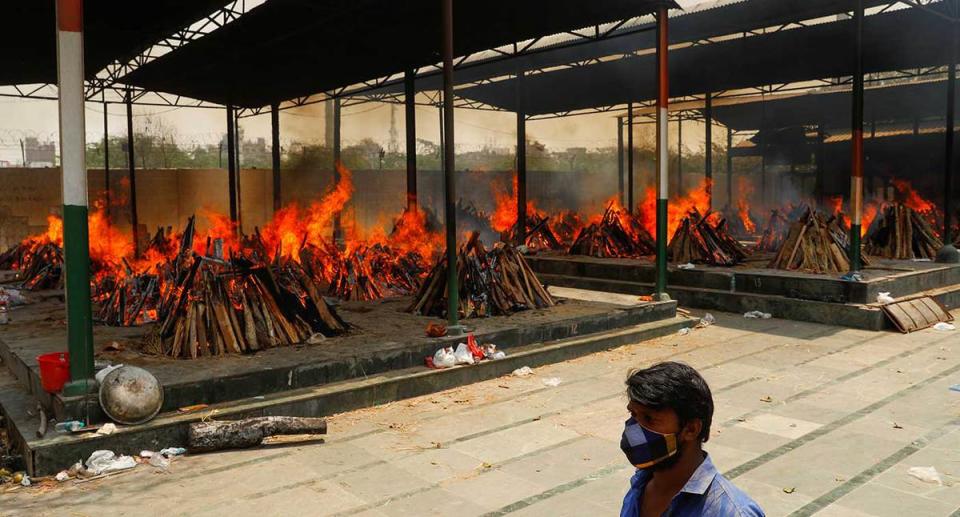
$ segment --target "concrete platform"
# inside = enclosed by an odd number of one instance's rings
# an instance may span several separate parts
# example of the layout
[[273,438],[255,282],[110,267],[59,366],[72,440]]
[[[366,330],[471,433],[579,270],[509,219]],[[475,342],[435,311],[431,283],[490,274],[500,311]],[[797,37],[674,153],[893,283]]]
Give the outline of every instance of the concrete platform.
[[[136,364],[151,370],[164,385],[165,399],[162,415],[146,425],[129,427],[107,437],[59,436],[51,431],[43,438],[34,437],[38,419],[30,413],[39,398],[62,419],[84,406],[75,400],[47,396],[39,388],[39,377],[34,358],[40,353],[63,349],[62,304],[56,296],[14,312],[11,324],[0,329],[0,356],[12,374],[0,387],[0,405],[6,415],[10,436],[21,446],[30,472],[47,474],[101,447],[136,453],[139,449],[183,445],[188,424],[209,413],[177,414],[177,408],[202,402],[217,410],[217,418],[252,415],[322,415],[418,395],[508,373],[519,366],[545,364],[628,343],[672,333],[693,321],[675,318],[676,302],[630,305],[568,299],[555,308],[469,322],[480,342],[494,342],[508,354],[508,359],[473,367],[438,371],[425,369],[423,359],[441,346],[459,341],[453,338],[424,338],[423,329],[432,319],[413,316],[400,311],[409,301],[401,299],[372,303],[345,304],[339,312],[357,328],[348,335],[319,344],[273,349],[253,355],[189,361],[154,358],[136,352],[135,344],[146,330],[97,327],[97,358],[115,363]],[[102,347],[115,340],[126,345],[125,352],[104,352]]]
[[[863,270],[863,282],[849,282],[833,276],[767,269],[763,267],[769,260],[769,255],[759,255],[736,267],[726,268],[697,265],[694,270],[680,270],[671,264],[668,275],[668,293],[683,306],[737,312],[760,310],[781,318],[872,330],[891,328],[875,300],[880,292],[890,292],[893,297],[900,299],[925,294],[932,296],[948,308],[960,306],[960,266],[931,263],[874,259],[874,265]],[[640,295],[652,293],[655,271],[650,259],[604,259],[589,257],[561,255],[541,255],[528,258],[531,265],[545,283],[558,286]]]

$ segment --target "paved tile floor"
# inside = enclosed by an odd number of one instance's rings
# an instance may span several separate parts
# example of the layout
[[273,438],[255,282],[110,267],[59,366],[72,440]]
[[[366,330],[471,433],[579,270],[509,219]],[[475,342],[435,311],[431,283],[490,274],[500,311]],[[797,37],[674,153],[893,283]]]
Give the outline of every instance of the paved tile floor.
[[[721,470],[759,501],[769,515],[882,516],[960,516],[960,394],[947,389],[960,381],[960,333],[928,330],[910,335],[876,333],[778,320],[745,320],[738,315],[717,314],[717,325],[691,333],[630,346],[537,370],[535,376],[502,378],[459,389],[331,417],[330,432],[323,443],[278,443],[252,450],[184,457],[163,472],[147,467],[95,482],[0,492],[0,515],[328,515],[573,516],[616,515],[631,472],[618,448],[625,413],[622,382],[630,368],[668,359],[685,361],[701,370],[713,388],[716,407],[713,435],[706,447]],[[909,468],[935,466],[944,484],[925,483],[907,474]],[[543,384],[551,376],[562,380],[556,388]]]

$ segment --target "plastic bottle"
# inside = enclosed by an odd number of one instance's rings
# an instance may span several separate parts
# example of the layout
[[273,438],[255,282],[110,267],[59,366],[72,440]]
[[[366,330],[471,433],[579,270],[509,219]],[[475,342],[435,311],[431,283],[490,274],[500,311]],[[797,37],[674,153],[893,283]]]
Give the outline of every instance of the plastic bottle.
[[74,432],[84,427],[84,422],[75,420],[60,422],[55,425],[55,430],[61,433]]

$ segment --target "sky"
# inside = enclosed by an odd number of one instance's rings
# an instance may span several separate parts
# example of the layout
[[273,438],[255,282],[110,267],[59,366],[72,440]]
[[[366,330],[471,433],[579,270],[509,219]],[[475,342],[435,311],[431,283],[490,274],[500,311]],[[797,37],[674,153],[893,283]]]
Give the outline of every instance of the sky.
[[[56,140],[58,122],[56,101],[0,98],[0,161],[20,162],[19,139],[34,135],[41,140]],[[527,138],[537,140],[552,150],[561,150],[571,147],[598,148],[616,146],[616,113],[606,113],[528,122]],[[174,132],[178,143],[215,144],[225,131],[225,112],[219,109],[152,107],[134,107],[135,126],[139,129],[149,124],[162,124]],[[458,109],[455,118],[456,139],[459,149],[467,150],[488,147],[510,148],[515,145],[516,118],[512,113]],[[389,142],[392,110],[402,150],[404,130],[404,107],[380,103],[370,103],[342,109],[342,138],[345,146],[365,138],[371,138],[385,146]],[[324,133],[324,109],[322,104],[281,112],[281,142],[322,142]],[[435,108],[420,105],[417,109],[418,138],[439,142],[439,114]],[[270,119],[268,114],[241,119],[241,127],[246,139],[270,138]],[[87,139],[92,142],[103,138],[103,108],[101,104],[88,104],[86,112]],[[108,118],[109,134],[120,136],[126,135],[125,107],[111,104]],[[688,122],[684,126],[684,149],[700,149],[703,145],[703,125]],[[702,2],[697,0],[680,0],[679,4],[685,8]],[[638,145],[648,132],[638,131]]]

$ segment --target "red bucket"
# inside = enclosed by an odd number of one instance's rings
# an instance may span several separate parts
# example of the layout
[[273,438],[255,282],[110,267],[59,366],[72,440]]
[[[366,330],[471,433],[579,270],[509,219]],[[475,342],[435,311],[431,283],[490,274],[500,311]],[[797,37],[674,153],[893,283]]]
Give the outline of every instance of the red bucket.
[[56,393],[60,392],[70,376],[69,369],[69,352],[56,352],[39,355],[37,358],[39,364],[41,383],[44,390],[49,393]]

